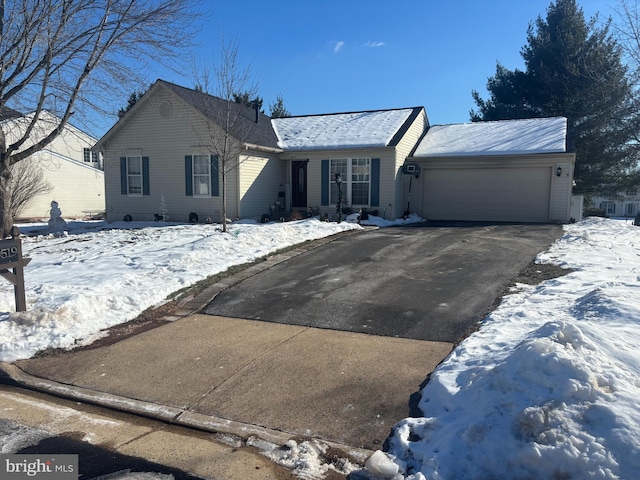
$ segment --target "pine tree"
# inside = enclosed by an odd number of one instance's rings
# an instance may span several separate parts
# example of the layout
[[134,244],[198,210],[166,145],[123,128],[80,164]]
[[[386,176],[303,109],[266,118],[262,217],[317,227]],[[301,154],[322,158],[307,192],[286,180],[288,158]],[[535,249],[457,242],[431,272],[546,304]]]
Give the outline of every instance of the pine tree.
[[597,17],[586,21],[583,12],[574,0],[559,0],[548,7],[546,19],[539,18],[528,28],[527,43],[521,51],[526,67],[525,72],[517,69],[511,71],[498,63],[495,75],[488,80],[487,87],[491,97],[484,101],[476,91],[471,93],[480,111],[471,113],[472,121],[536,117],[564,116],[568,118],[570,144],[576,151],[575,192],[597,193],[622,187],[632,178],[637,166],[638,150],[636,139],[640,130],[640,98],[634,89],[626,68],[622,61],[622,50],[609,33],[610,22],[601,27],[597,26]]
[[239,93],[233,93],[233,98],[234,102],[240,104],[253,108],[257,108],[260,112],[264,114],[263,108],[263,98],[259,96],[255,96],[252,100],[251,98],[252,94],[246,91]]
[[127,102],[127,106],[119,109],[118,113],[118,118],[122,118],[142,97],[146,91],[134,91],[129,97]]
[[291,113],[287,110],[284,104],[284,100],[282,94],[278,94],[274,103],[269,103],[270,113],[270,118],[281,118],[290,117]]

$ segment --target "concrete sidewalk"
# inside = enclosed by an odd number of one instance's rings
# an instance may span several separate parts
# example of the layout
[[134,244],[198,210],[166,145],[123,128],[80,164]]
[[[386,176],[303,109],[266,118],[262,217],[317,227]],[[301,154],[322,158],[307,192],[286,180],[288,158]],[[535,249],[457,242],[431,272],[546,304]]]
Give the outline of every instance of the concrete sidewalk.
[[453,344],[386,337],[222,317],[194,314],[105,347],[1,364],[0,375],[25,387],[150,417],[174,424],[236,435],[243,438],[256,437],[281,445],[291,438],[317,438],[360,458],[382,446],[394,423],[411,414],[410,398],[415,397],[426,377],[451,351]]

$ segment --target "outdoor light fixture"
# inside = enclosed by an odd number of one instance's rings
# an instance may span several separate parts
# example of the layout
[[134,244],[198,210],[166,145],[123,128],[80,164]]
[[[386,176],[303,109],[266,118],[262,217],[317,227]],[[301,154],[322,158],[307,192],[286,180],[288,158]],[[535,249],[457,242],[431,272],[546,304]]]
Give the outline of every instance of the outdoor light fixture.
[[562,167],[558,167],[556,171],[556,176],[559,177],[562,175]]
[[341,182],[341,174],[339,173],[335,173],[335,182],[338,184],[342,183]]

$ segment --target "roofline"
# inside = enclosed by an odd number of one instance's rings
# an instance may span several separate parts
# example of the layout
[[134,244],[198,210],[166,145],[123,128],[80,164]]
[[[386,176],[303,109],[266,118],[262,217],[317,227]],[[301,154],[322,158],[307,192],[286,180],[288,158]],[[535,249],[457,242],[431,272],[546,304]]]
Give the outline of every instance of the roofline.
[[[295,118],[317,117],[328,116],[341,115],[345,115],[363,113],[370,113],[385,112],[403,110],[407,110],[424,109],[423,105],[416,107],[404,107],[398,108],[378,109],[370,110],[350,111],[342,112],[324,113],[318,114],[296,115],[285,117],[281,117],[282,119]],[[272,118],[272,120],[278,120],[281,118]]]
[[104,176],[104,170],[97,168],[82,161],[77,160],[49,149],[44,149],[39,151],[35,152],[29,158],[37,157],[45,154],[49,154],[55,157],[73,164],[79,167],[92,170],[94,172],[98,172]]
[[413,123],[415,121],[422,111],[425,111],[425,117],[428,126],[428,119],[426,119],[426,112],[424,107],[414,107],[412,112],[407,118],[403,124],[394,135],[388,143],[387,146],[394,147],[398,145],[398,144],[407,132]]
[[485,120],[465,122],[461,122],[449,124],[438,124],[430,125],[434,127],[459,126],[464,125],[485,124],[490,123],[496,123],[515,122],[535,120],[542,120],[561,119],[568,120],[567,117],[560,115],[555,115],[557,116],[539,117],[515,118],[511,119],[491,120]]
[[469,161],[475,163],[477,159],[487,160],[499,162],[512,157],[516,157],[520,159],[536,159],[558,157],[563,157],[575,163],[576,154],[572,152],[514,152],[516,153],[496,154],[468,154],[428,156],[415,157],[412,155],[407,156],[407,162],[440,162],[463,161]]
[[127,110],[123,116],[119,118],[116,122],[95,144],[95,148],[99,149],[103,147],[104,144],[109,142],[110,138],[114,136],[130,118],[136,110],[140,108],[142,103],[146,103],[148,96],[152,89],[156,89],[160,79],[159,79],[154,82],[138,101],[128,110]]

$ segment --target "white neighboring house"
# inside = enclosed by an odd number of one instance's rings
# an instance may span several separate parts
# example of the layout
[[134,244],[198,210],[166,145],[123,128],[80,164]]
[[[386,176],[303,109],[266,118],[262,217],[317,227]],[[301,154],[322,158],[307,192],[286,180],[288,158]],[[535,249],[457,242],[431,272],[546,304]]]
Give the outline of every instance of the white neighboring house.
[[609,195],[605,195],[592,198],[593,206],[597,209],[601,209],[609,217],[635,217],[640,211],[640,192],[637,190],[631,190],[633,191],[619,192]]
[[[97,140],[74,126],[67,124],[61,134],[42,150],[22,161],[34,163],[42,172],[44,180],[52,187],[50,192],[34,196],[20,215],[20,219],[48,219],[52,201],[58,202],[64,218],[81,218],[102,213],[105,209],[104,174],[101,158],[93,148]],[[0,124],[8,142],[14,141],[25,129],[33,117],[32,113],[22,116],[3,119]],[[61,120],[50,112],[43,111],[28,143],[25,148],[44,137]]]

